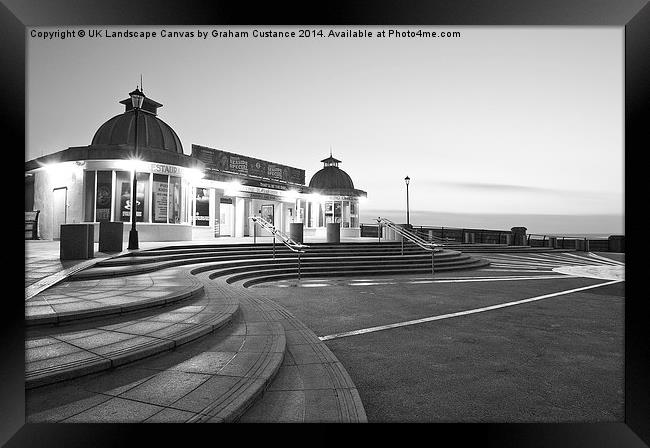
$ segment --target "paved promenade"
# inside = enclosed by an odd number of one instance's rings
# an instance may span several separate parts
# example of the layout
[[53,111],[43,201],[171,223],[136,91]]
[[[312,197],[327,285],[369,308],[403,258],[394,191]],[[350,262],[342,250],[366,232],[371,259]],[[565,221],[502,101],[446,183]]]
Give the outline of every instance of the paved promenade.
[[[119,277],[119,267],[115,268],[116,276],[89,280],[68,281],[70,276],[111,256],[96,252],[96,259],[66,262],[59,262],[58,242],[26,242],[26,272],[33,281],[26,285],[26,406],[27,422],[270,422],[363,422],[367,420],[360,398],[345,369],[327,347],[307,327],[269,299],[248,293],[240,286],[230,286],[222,279],[211,280],[208,273],[192,272],[200,264],[162,269],[154,272]],[[189,243],[141,243],[141,250]],[[221,244],[233,243],[221,238]],[[206,244],[195,240],[194,245]]]
[[[105,261],[119,254],[96,253],[93,260],[59,262],[58,242],[26,241],[26,413],[28,422],[318,422],[408,421],[619,421],[622,417],[622,330],[624,255],[577,252],[475,253],[491,264],[480,269],[430,273],[311,278],[273,281],[247,288],[218,272],[223,263],[190,257],[203,251],[192,248]],[[172,246],[242,243],[241,239],[224,238],[212,241],[141,243],[141,250]]]

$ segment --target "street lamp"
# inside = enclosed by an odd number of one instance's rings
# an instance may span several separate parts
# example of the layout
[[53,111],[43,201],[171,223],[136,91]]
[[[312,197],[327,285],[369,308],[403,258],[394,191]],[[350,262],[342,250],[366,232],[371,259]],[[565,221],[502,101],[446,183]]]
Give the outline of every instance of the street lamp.
[[131,98],[135,116],[135,122],[134,129],[135,135],[133,160],[134,158],[133,169],[131,204],[131,217],[132,227],[129,234],[129,242],[128,249],[130,250],[139,249],[138,233],[136,228],[137,212],[137,166],[135,161],[139,160],[138,145],[138,125],[139,111],[142,106],[145,95],[137,88],[129,94]]
[[408,189],[410,181],[410,177],[406,176],[404,179],[405,180],[406,188],[407,209],[406,218],[407,216],[407,226],[410,226],[409,213],[409,189]]

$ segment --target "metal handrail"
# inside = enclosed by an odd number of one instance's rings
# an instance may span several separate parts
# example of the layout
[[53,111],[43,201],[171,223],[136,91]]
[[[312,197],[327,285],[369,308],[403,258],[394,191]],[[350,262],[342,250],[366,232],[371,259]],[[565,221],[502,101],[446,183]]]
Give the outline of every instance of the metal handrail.
[[[295,241],[279,230],[272,224],[260,217],[253,216],[249,218],[254,222],[254,232],[256,228],[255,224],[257,224],[264,229],[270,232],[273,236],[273,260],[276,257],[275,244],[276,237],[278,237],[283,244],[293,252],[297,253],[298,261],[298,278],[301,279],[301,255],[305,252],[305,248],[309,248],[309,246]],[[254,242],[256,242],[256,232],[255,234],[255,238]]]
[[[448,241],[443,238],[439,237],[436,237],[431,235],[430,237],[430,241],[435,241],[441,243],[440,245],[445,245],[443,244],[448,243]],[[424,232],[424,230],[421,226],[420,228],[420,233],[423,232]],[[412,232],[418,237],[419,237],[418,233],[416,232]]]
[[385,218],[378,217],[376,220],[379,226],[379,236],[381,239],[381,226],[383,225],[393,230],[402,236],[401,247],[401,255],[404,256],[404,237],[425,250],[431,252],[431,258],[432,276],[434,273],[434,252],[442,249],[436,249],[439,244],[426,241],[418,236],[402,227],[398,226],[393,222]]
[[260,217],[249,217],[253,222],[258,224],[264,229],[268,231],[275,237],[277,236],[284,245],[294,252],[299,252],[303,253],[305,252],[304,248],[309,248],[309,246],[295,241],[279,230],[273,225],[267,221]]
[[428,251],[432,251],[436,250],[435,247],[441,246],[441,244],[430,242],[425,240],[414,233],[404,228],[397,225],[393,222],[385,218],[380,217],[376,219],[379,225],[383,225],[395,231],[403,237],[411,241],[423,249]]

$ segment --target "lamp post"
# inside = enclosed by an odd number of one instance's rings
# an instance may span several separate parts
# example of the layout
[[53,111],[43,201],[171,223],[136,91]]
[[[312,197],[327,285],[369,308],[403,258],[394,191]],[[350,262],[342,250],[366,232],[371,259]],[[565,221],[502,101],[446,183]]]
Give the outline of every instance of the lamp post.
[[406,214],[407,222],[407,226],[410,226],[409,213],[409,189],[410,177],[407,176],[403,179],[405,180],[406,188],[407,210]]
[[135,134],[133,159],[134,161],[132,183],[131,206],[131,218],[132,226],[129,235],[129,242],[128,249],[131,250],[139,249],[139,244],[138,233],[136,228],[137,214],[137,168],[136,161],[139,160],[138,143],[138,126],[139,110],[143,103],[144,95],[137,87],[136,90],[130,93],[135,116],[135,121],[134,130]]

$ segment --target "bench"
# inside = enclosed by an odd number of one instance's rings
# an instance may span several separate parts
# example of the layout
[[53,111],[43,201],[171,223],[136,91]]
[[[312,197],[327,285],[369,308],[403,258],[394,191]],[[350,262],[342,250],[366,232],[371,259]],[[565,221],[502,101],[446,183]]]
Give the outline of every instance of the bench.
[[38,240],[38,221],[40,210],[34,211],[25,211],[25,240]]

